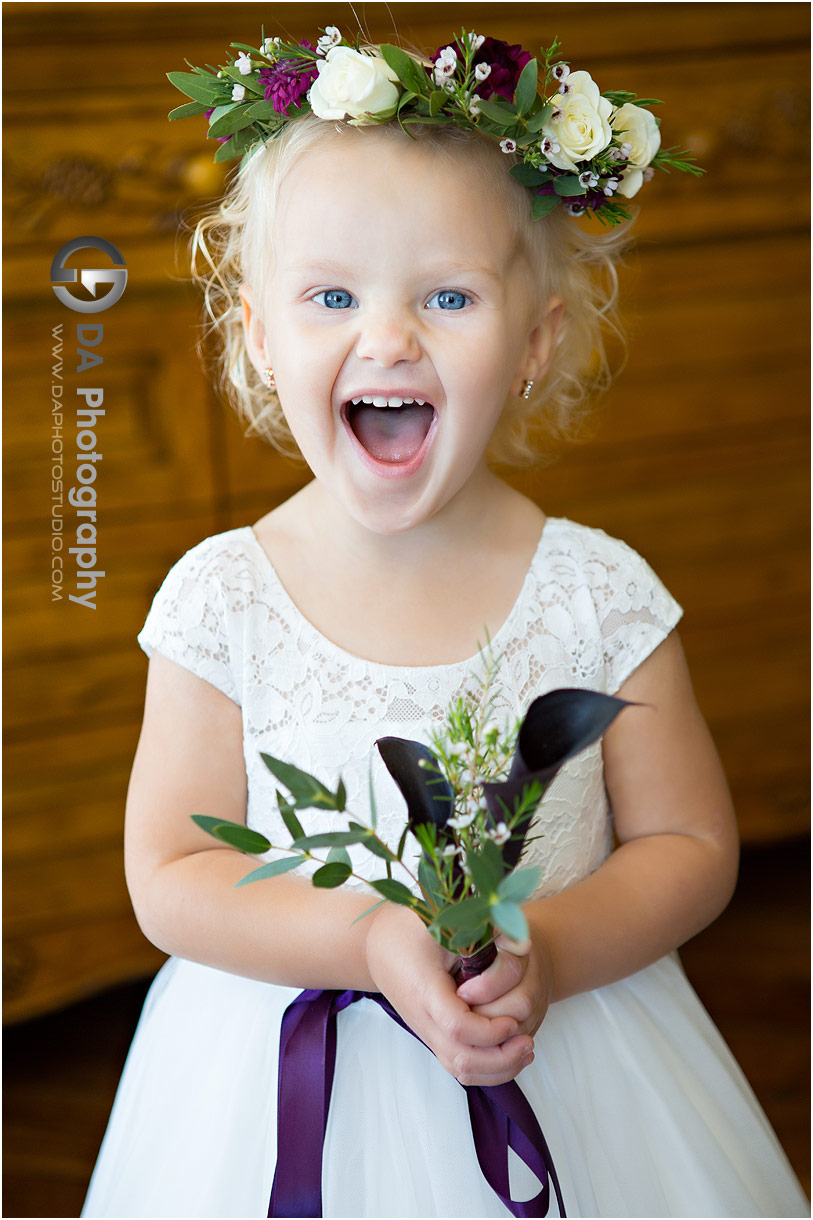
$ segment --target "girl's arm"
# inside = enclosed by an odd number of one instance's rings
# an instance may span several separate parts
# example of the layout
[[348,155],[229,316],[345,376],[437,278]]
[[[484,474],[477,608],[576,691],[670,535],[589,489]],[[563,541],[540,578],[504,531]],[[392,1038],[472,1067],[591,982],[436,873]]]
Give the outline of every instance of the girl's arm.
[[643,968],[697,934],[721,913],[734,893],[738,864],[738,837],[730,794],[714,744],[695,699],[681,644],[674,631],[620,688],[619,697],[650,706],[626,708],[606,733],[603,746],[606,783],[619,846],[594,874],[560,893],[525,905],[532,938],[524,954],[501,954],[491,973],[465,984],[459,993],[482,1014],[510,1013],[518,1018],[524,1031],[535,1033],[550,1002],[621,979]]
[[356,924],[352,922],[375,902],[375,894],[315,889],[308,879],[286,875],[236,889],[234,885],[258,864],[228,846],[219,846],[190,820],[193,812],[245,823],[247,792],[241,708],[212,685],[157,652],[150,659],[144,717],[127,796],[125,826],[125,870],[136,917],[147,938],[167,953],[259,980],[303,988],[382,990],[452,1074],[471,1074],[471,1083],[495,1083],[515,1076],[532,1045],[513,1017],[475,1015],[457,994],[448,970],[454,958],[439,948],[410,910],[384,908]]

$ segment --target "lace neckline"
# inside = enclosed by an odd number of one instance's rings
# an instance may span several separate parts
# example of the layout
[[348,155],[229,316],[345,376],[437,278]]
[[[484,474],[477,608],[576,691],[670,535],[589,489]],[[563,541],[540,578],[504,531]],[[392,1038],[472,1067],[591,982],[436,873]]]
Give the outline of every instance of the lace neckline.
[[[280,579],[274,566],[251,525],[238,528],[237,533],[247,540],[259,556],[265,571],[291,615],[299,621],[323,651],[333,655],[346,665],[362,665],[384,674],[388,673],[401,676],[407,673],[426,674],[438,674],[468,669],[479,660],[479,653],[457,661],[428,665],[396,665],[379,662],[348,651],[323,634],[302,612],[294,602]],[[498,652],[504,639],[510,638],[513,627],[534,577],[535,570],[549,538],[550,529],[558,519],[546,516],[541,533],[518,595],[503,623],[491,638],[492,647]]]

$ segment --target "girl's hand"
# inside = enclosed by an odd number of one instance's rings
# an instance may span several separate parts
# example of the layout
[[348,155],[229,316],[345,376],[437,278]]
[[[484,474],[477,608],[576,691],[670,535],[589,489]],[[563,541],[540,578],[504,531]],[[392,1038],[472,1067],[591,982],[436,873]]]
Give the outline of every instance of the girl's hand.
[[458,993],[450,973],[458,959],[435,942],[415,914],[406,908],[387,903],[372,917],[366,943],[368,969],[376,985],[410,1027],[433,1052],[446,1070],[463,1084],[493,1085],[512,1080],[533,1058],[533,1043],[526,1032],[520,1032],[517,1018],[503,1011],[493,1014],[474,1012]]
[[519,1032],[533,1036],[541,1024],[551,1001],[552,964],[548,947],[541,935],[536,935],[534,940],[516,942],[503,935],[496,940],[498,955],[490,967],[480,975],[463,983],[458,989],[457,995],[471,1006],[473,1013],[493,1019],[502,1016],[510,1016],[516,1020]]

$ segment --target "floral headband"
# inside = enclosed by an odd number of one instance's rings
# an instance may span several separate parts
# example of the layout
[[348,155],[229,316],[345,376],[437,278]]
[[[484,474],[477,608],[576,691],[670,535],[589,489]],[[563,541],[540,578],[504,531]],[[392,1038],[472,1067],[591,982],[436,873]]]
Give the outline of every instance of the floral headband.
[[519,46],[465,31],[424,61],[391,44],[369,47],[348,43],[335,26],[326,26],[315,47],[305,40],[296,44],[262,36],[260,48],[232,42],[239,54],[224,65],[166,74],[172,84],[193,100],[170,111],[169,120],[205,113],[209,121],[208,137],[221,141],[214,161],[248,158],[255,146],[277,136],[288,123],[310,112],[324,120],[345,120],[357,126],[398,121],[405,131],[411,123],[453,125],[489,136],[511,157],[510,174],[532,192],[532,217],[539,220],[562,203],[573,216],[589,210],[611,226],[630,216],[622,201],[633,197],[657,169],[703,174],[689,151],[662,147],[658,120],[647,107],[661,104],[621,90],[601,93],[589,73],[556,60],[560,47],[557,39],[535,59]]

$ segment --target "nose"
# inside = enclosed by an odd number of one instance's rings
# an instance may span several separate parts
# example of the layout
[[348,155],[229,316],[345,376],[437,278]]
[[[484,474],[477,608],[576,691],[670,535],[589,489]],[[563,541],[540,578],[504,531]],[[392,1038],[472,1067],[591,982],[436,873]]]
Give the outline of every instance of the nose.
[[414,363],[421,358],[421,349],[417,332],[416,321],[408,309],[380,308],[365,313],[361,320],[361,328],[355,351],[359,359],[373,361],[381,367],[391,367],[403,361]]

